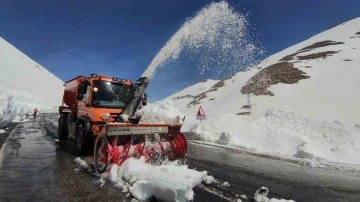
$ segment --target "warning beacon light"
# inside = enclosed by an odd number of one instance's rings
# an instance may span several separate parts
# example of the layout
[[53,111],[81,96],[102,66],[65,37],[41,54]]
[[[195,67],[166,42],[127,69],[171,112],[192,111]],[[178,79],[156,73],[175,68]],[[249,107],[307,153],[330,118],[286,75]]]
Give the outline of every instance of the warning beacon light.
[[124,82],[129,81],[125,79],[121,79],[119,78],[113,77],[113,81]]

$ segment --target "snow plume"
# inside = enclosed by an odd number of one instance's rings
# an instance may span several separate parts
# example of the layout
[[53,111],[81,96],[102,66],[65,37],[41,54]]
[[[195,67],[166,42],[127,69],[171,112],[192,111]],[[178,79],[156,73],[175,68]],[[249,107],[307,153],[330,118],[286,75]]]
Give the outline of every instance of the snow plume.
[[360,130],[355,126],[344,125],[338,122],[333,122],[316,119],[299,113],[293,112],[286,108],[276,108],[268,111],[264,117],[255,118],[248,116],[241,116],[229,114],[224,114],[210,118],[198,124],[192,131],[199,135],[204,141],[217,142],[231,146],[238,147],[272,155],[292,158],[311,159],[311,161],[324,161],[336,163],[360,164],[360,158],[354,158],[354,156],[360,156],[360,138],[359,140]]
[[146,158],[142,157],[139,159],[130,158],[125,161],[123,165],[119,167],[115,165],[111,168],[110,175],[110,180],[114,183],[116,187],[121,188],[123,192],[130,191],[131,195],[141,201],[149,200],[153,196],[155,196],[157,200],[164,201],[189,201],[193,200],[194,193],[193,193],[192,189],[203,181],[213,180],[213,178],[208,176],[206,171],[200,172],[190,169],[185,165],[181,165],[178,161],[165,163],[159,166],[152,165],[144,163]]
[[177,60],[181,53],[185,52],[189,54],[190,59],[197,58],[198,72],[200,76],[206,73],[214,77],[222,76],[237,72],[243,68],[256,63],[256,58],[263,54],[262,50],[253,39],[250,33],[250,26],[245,14],[235,12],[234,9],[230,8],[227,2],[223,1],[217,3],[211,3],[196,14],[196,16],[186,21],[182,26],[171,38],[157,54],[142,76],[152,78],[158,68],[163,66],[168,62]]

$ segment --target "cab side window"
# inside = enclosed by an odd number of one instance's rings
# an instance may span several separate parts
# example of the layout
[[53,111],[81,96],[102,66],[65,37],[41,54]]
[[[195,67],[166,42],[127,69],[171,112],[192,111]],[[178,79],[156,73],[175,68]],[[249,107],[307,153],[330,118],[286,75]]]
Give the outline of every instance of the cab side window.
[[89,82],[85,81],[86,82],[81,82],[78,88],[78,95],[82,95],[83,97],[82,101],[86,101],[84,102],[88,103],[90,95],[90,88],[91,86]]
[[88,85],[87,83],[86,88],[85,98],[84,98],[86,103],[90,103],[90,99],[89,101],[90,97],[90,89],[91,87],[89,83]]

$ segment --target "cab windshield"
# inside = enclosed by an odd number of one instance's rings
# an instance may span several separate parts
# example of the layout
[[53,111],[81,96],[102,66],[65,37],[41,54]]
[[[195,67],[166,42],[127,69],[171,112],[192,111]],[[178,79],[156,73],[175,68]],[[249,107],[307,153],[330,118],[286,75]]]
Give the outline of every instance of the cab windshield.
[[130,87],[129,85],[125,85],[118,83],[106,81],[94,81],[93,89],[92,104],[94,107],[113,108],[124,108],[130,93]]

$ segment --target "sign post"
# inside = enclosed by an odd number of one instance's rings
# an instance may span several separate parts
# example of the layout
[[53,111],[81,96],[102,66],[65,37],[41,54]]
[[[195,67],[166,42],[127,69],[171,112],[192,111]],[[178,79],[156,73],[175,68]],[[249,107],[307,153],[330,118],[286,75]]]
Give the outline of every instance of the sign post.
[[206,118],[204,111],[201,106],[200,106],[198,110],[196,115],[196,119],[202,121],[200,120],[205,120]]

